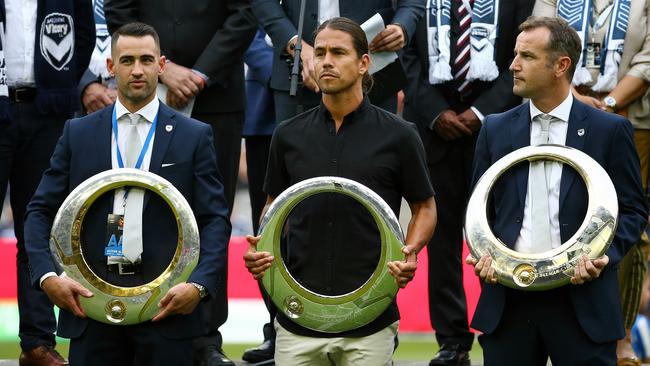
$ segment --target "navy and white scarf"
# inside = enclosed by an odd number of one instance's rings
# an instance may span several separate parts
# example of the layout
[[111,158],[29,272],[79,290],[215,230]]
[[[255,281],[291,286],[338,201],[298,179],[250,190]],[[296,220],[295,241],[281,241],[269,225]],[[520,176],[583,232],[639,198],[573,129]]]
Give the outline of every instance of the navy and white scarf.
[[[497,20],[498,22],[499,0],[475,0],[471,15],[471,23],[470,40],[471,44],[470,61],[470,67],[466,79],[471,81],[475,80],[492,81],[498,77],[499,71],[495,61],[495,44],[498,33]],[[429,67],[429,82],[434,85],[443,83],[453,79],[451,71],[450,29],[451,19],[451,0],[427,0],[426,16],[427,24],[427,36]],[[469,10],[469,0],[463,0]]]
[[[628,27],[631,0],[614,0],[608,9],[602,15],[604,20],[611,11],[610,21],[601,50],[601,63],[598,78],[591,88],[595,91],[602,92],[609,92],[616,86],[618,79],[618,70],[624,46],[625,35]],[[583,50],[574,75],[573,85],[589,84],[593,81],[589,72],[586,67],[585,54],[587,50],[589,28],[592,23],[593,5],[591,0],[558,0],[557,15],[566,20],[577,32],[583,44]]]
[[96,40],[89,66],[90,71],[104,80],[109,79],[111,76],[107,68],[106,59],[110,58],[111,48],[111,38],[107,26],[104,13],[104,0],[93,0],[93,9],[96,31]]

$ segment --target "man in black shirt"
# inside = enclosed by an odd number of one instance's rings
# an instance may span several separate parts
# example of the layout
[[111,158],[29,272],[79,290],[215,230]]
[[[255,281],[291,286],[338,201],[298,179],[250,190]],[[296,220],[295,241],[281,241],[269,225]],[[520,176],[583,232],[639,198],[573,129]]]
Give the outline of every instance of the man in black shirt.
[[[404,249],[405,261],[390,262],[388,266],[398,285],[403,288],[414,276],[417,265],[416,254],[432,236],[436,220],[435,202],[427,174],[423,147],[414,125],[372,105],[364,93],[370,80],[367,71],[369,64],[367,41],[363,32],[357,24],[347,18],[334,18],[320,25],[315,39],[314,60],[318,86],[324,94],[319,106],[284,122],[277,127],[272,140],[265,189],[268,195],[267,206],[283,191],[291,185],[306,179],[319,176],[340,176],[360,182],[380,195],[398,216],[402,196],[408,201],[412,212]],[[287,247],[283,254],[290,273],[304,286],[320,294],[338,295],[355,290],[366,280],[377,265],[379,246],[376,224],[362,206],[352,199],[334,194],[320,194],[302,202],[293,210],[288,222]],[[342,363],[369,365],[391,364],[399,314],[394,301],[383,314],[365,326],[341,333],[321,333],[301,327],[279,312],[275,324],[277,333],[275,358],[276,364],[319,364]],[[268,252],[255,252],[259,237],[249,237],[250,249],[244,256],[249,272],[259,280],[274,259]]]

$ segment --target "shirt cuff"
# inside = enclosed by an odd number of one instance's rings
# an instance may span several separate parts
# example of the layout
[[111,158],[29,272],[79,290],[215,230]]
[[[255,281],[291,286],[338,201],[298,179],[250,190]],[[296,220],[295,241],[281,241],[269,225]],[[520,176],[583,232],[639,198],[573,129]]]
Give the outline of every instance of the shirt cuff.
[[39,284],[39,288],[40,286],[42,289],[42,284],[44,280],[48,278],[57,276],[58,275],[54,272],[49,272],[45,274],[40,278]]
[[195,69],[192,69],[193,72],[202,78],[205,82],[206,86],[209,86],[210,78],[205,74]]
[[428,128],[433,131],[434,129],[435,123],[436,123],[438,118],[440,117],[441,113],[439,113],[439,114],[435,116],[429,124]]
[[478,118],[480,121],[482,123],[485,117],[484,116],[476,107],[472,106],[470,108]]
[[289,46],[293,41],[297,39],[298,35],[294,35],[294,36],[290,38],[290,39],[287,43],[285,47],[285,53],[290,53],[288,52],[290,48]]

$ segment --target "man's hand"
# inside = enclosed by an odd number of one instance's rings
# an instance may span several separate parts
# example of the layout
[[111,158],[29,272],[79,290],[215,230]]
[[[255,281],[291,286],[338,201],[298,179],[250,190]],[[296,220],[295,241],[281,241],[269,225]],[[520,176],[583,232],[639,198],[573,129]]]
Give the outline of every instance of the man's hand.
[[[198,75],[189,68],[170,62],[165,67],[164,73],[160,76],[161,81],[170,89],[166,98],[169,105],[175,108],[181,108],[185,106],[190,99],[198,95],[201,90],[205,87],[205,82],[202,77]],[[169,97],[170,93],[174,94],[174,99]]]
[[491,265],[492,259],[488,254],[483,255],[478,262],[471,254],[466,257],[465,262],[470,265],[474,266],[474,272],[480,279],[489,284],[496,284],[497,280],[494,269]]
[[444,110],[438,117],[434,125],[434,129],[437,134],[445,140],[449,141],[457,139],[465,135],[471,135],[472,131],[460,121],[457,114],[452,110]]
[[604,110],[607,108],[606,107],[602,101],[596,98],[580,94],[576,92],[574,92],[574,96],[581,102],[598,109]]
[[593,260],[588,259],[587,255],[583,255],[578,261],[576,266],[574,270],[574,276],[570,280],[573,285],[580,285],[598,278],[604,268],[609,262],[609,258],[606,254],[601,257]]
[[415,273],[417,269],[417,254],[416,249],[408,245],[402,248],[402,251],[405,255],[405,261],[392,261],[387,263],[390,273],[395,279],[396,284],[401,288],[405,288],[408,283],[415,277]]
[[[317,93],[320,91],[318,85],[317,86],[313,58],[313,47],[306,43],[307,42],[302,41],[301,43],[302,47],[300,55],[302,66],[302,77],[303,85],[313,91]],[[295,49],[287,46],[287,51],[293,58],[295,54]],[[297,42],[294,40],[289,42],[291,44]]]
[[93,82],[84,89],[82,97],[82,102],[87,113],[91,113],[103,108],[114,103],[117,97],[117,93],[116,90],[108,88],[99,82]]
[[396,24],[390,24],[382,31],[370,42],[369,47],[369,52],[397,51],[404,47],[406,43],[406,37],[402,28],[402,27]]
[[471,108],[469,108],[457,116],[461,123],[473,132],[477,132],[481,127],[481,122],[477,115],[473,112]]
[[253,276],[257,280],[261,279],[264,275],[266,270],[271,266],[274,258],[269,252],[257,252],[257,244],[260,240],[260,236],[255,237],[248,235],[245,237],[249,244],[249,248],[243,257],[246,266],[248,270]]
[[158,305],[160,311],[156,316],[152,318],[153,322],[159,321],[171,315],[178,314],[190,314],[198,304],[200,300],[199,290],[193,285],[189,283],[179,283],[170,289],[167,293],[161,300]]
[[85,312],[80,303],[79,296],[82,296],[88,298],[93,296],[92,292],[85,288],[77,282],[67,277],[52,276],[45,279],[41,285],[42,290],[46,293],[51,302],[60,308],[65,309],[71,312],[76,316],[84,319],[86,316]]

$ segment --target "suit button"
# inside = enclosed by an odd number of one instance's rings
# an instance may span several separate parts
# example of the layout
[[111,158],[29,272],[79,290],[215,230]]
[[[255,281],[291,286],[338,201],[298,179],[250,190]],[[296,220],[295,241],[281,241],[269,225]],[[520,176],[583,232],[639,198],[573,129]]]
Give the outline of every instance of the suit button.
[[516,220],[514,220],[518,223],[521,223],[522,221],[523,220],[519,217],[516,217]]
[[175,25],[181,25],[182,23],[183,22],[179,19],[176,19],[174,22]]

